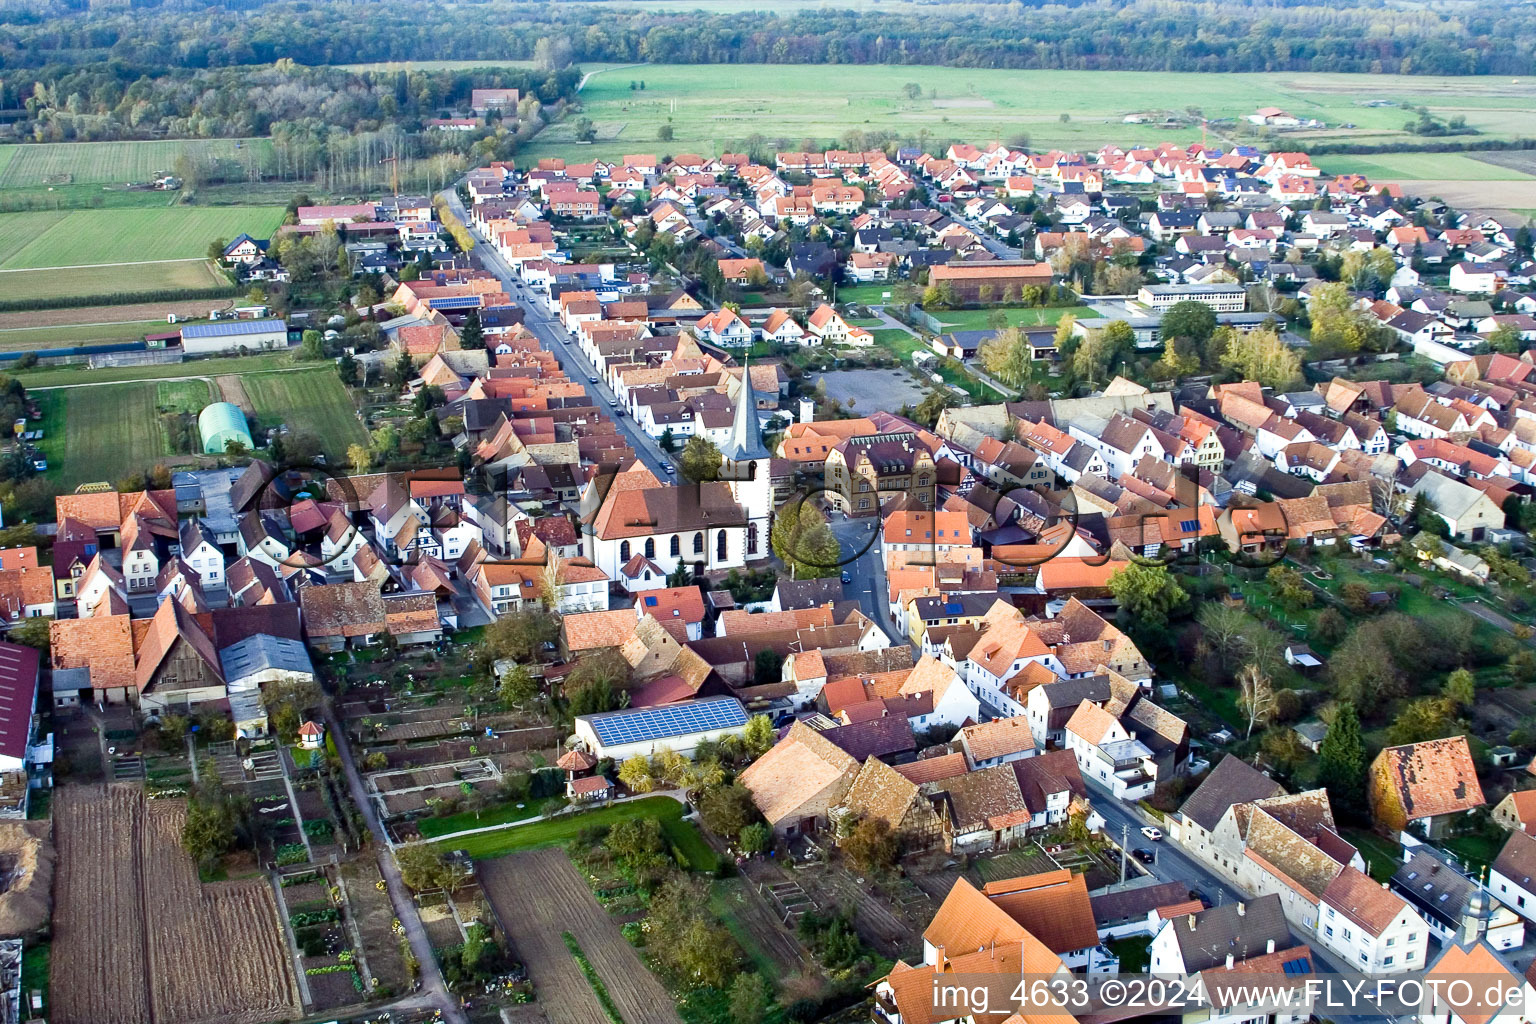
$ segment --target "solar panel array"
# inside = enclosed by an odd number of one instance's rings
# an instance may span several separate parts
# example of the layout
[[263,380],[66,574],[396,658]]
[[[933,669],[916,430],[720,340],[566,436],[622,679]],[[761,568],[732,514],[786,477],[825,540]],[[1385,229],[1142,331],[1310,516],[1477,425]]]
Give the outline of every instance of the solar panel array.
[[182,338],[216,337],[265,333],[281,330],[286,331],[286,323],[280,319],[228,321],[205,324],[194,324],[181,328]]
[[689,734],[743,727],[749,719],[740,701],[730,697],[718,697],[650,708],[616,711],[586,717],[598,740],[605,746],[635,743]]
[[469,296],[448,296],[428,299],[429,307],[433,309],[456,309],[478,307],[481,301],[478,295]]

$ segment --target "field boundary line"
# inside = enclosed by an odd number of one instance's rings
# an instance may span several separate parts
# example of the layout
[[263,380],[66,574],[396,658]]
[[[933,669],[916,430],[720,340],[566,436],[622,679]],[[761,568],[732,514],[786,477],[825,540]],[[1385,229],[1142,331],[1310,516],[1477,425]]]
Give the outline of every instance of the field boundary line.
[[[202,380],[212,384],[212,378],[209,374],[166,377],[148,377],[111,381],[96,381],[27,387],[28,391],[62,390],[80,388],[125,384],[154,383],[171,381]],[[245,371],[250,374],[263,373],[284,373],[299,372],[315,368],[312,366],[299,366],[288,368],[272,368],[256,371]],[[236,376],[243,375],[237,372]]]
[[43,267],[21,268],[0,268],[0,273],[32,273],[57,270],[87,269],[146,265],[164,263],[195,262],[207,262],[207,257],[182,257],[157,260],[124,261],[118,262],[70,265]]
[[[158,324],[163,321],[156,319],[143,319],[141,320],[112,321],[85,323],[76,323],[32,326],[28,327],[0,327],[0,334],[28,331],[47,330],[57,330],[64,328],[129,325],[138,324]],[[44,310],[38,312],[51,312],[51,310]]]

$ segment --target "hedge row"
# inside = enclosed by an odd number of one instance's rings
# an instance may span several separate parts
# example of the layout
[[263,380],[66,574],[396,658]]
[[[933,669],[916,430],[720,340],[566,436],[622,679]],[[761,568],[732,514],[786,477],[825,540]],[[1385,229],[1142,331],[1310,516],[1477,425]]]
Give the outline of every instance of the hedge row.
[[170,289],[154,291],[109,293],[61,297],[40,297],[0,300],[0,312],[17,312],[61,308],[72,308],[140,303],[232,298],[240,294],[240,290],[231,284],[198,288]]

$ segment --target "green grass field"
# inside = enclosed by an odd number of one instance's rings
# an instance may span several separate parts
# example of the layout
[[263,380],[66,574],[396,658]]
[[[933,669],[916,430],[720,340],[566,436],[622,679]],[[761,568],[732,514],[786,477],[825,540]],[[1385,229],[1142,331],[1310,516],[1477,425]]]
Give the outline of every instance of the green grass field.
[[79,364],[56,367],[38,367],[13,374],[29,389],[49,388],[75,384],[146,381],[180,377],[207,376],[235,373],[254,373],[293,365],[292,357],[286,353],[266,353],[241,357],[237,356],[190,360],[179,363],[153,364],[92,369]]
[[52,348],[70,348],[76,346],[142,341],[146,334],[165,329],[164,320],[147,320],[130,322],[9,329],[0,329],[0,351],[36,350],[40,351]]
[[[1410,114],[1401,108],[1365,106],[1372,101],[1406,102],[1444,118],[1460,114],[1489,138],[1529,132],[1529,111],[1536,106],[1536,80],[1311,74],[1227,74],[1003,70],[920,66],[650,65],[596,73],[582,90],[583,113],[596,124],[599,141],[580,148],[583,160],[638,152],[719,154],[755,133],[797,149],[807,137],[823,144],[852,130],[889,131],[909,136],[982,142],[1027,133],[1035,149],[1199,140],[1199,125],[1171,131],[1154,124],[1124,124],[1126,114],[1181,114],[1194,102],[1208,118],[1239,118],[1269,104],[1327,123],[1329,131],[1287,133],[1285,145],[1304,150],[1308,141],[1330,138],[1379,141],[1416,140],[1401,129]],[[529,157],[573,154],[572,126],[561,123],[542,133],[525,152]],[[670,120],[676,134],[672,143],[659,143],[656,131]],[[908,82],[921,86],[923,97],[911,101],[903,90]],[[631,91],[630,82],[642,79],[647,88]]]
[[[281,207],[238,207],[204,208],[178,207],[162,209],[119,209],[57,213],[21,213],[0,215],[0,269],[23,269],[66,267],[111,263],[137,263],[202,257],[211,241],[245,232],[257,237],[268,237],[282,220]],[[13,226],[13,218],[24,218]]]
[[[1025,308],[1003,308],[1009,326],[1055,326],[1064,316],[1071,315],[1076,317],[1091,316],[1093,311],[1086,306],[1069,306],[1071,307]],[[993,310],[977,309],[971,310],[937,311],[931,315],[952,330],[985,330]]]
[[670,797],[654,796],[631,801],[588,812],[573,814],[450,840],[440,846],[443,850],[463,849],[475,860],[495,857],[519,851],[561,844],[574,839],[583,829],[643,817],[658,819],[670,840],[675,843],[673,822],[681,825],[682,805]]
[[1517,170],[1478,160],[1471,156],[1458,153],[1403,153],[1395,154],[1322,156],[1316,159],[1317,166],[1328,173],[1360,173],[1375,181],[1412,180],[1461,180],[1478,181],[1529,180],[1532,176]]
[[[204,288],[229,285],[228,279],[216,271],[204,258],[71,269],[49,269],[0,271],[0,295],[7,299],[58,298]],[[0,238],[0,252],[5,241]]]
[[158,173],[175,173],[178,156],[189,154],[207,160],[261,163],[272,154],[269,139],[218,139],[209,140],[126,141],[8,145],[0,148],[0,189],[60,183],[66,175],[73,184],[145,182]]
[[313,434],[321,440],[330,459],[343,459],[351,443],[368,443],[368,436],[357,416],[351,399],[334,368],[328,366],[300,372],[262,373],[242,375],[241,382],[264,429],[279,423],[286,423],[292,431]]
[[163,412],[197,412],[210,401],[211,389],[207,382],[194,380],[132,383],[112,386],[43,391],[34,393],[44,413],[43,426],[47,433],[42,447],[50,462],[49,474],[68,490],[83,482],[116,481],[130,471],[147,469],[170,453],[161,416]]

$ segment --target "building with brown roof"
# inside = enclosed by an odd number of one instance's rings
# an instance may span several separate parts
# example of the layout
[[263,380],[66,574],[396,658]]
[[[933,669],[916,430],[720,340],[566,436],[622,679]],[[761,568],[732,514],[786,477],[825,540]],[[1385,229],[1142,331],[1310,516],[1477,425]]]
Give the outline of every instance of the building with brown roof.
[[914,432],[892,432],[856,435],[838,443],[826,454],[824,461],[824,496],[849,516],[866,517],[879,515],[883,503],[900,497],[907,508],[933,510],[936,506],[938,477],[932,454]]
[[183,714],[200,704],[224,699],[227,692],[222,666],[212,639],[202,624],[176,600],[163,601],[138,647],[135,672],[136,696],[141,709],[148,712],[175,712]]
[[980,770],[946,781],[940,807],[945,851],[975,853],[1010,845],[1027,837],[1032,816],[1023,798],[1018,779],[1011,764],[1001,764]]
[[1372,974],[1386,974],[1423,970],[1427,963],[1429,931],[1423,919],[1403,898],[1354,867],[1346,866],[1321,894],[1316,932],[1319,943],[1355,969]]
[[1443,836],[1453,817],[1484,804],[1485,800],[1465,735],[1413,744],[1384,748],[1370,765],[1367,794],[1373,818],[1378,826],[1396,832],[1413,826],[1431,840]]
[[884,820],[898,840],[901,852],[906,853],[927,849],[937,844],[941,838],[941,821],[932,803],[919,784],[877,758],[871,757],[864,761],[844,798],[842,809],[856,820]]
[[1053,272],[1050,264],[1011,260],[990,260],[982,263],[955,263],[934,265],[929,272],[929,285],[942,288],[946,286],[953,290],[955,297],[964,302],[1000,302],[1017,301],[1025,287],[1048,287],[1052,284]]
[[832,809],[841,805],[860,768],[861,763],[828,738],[802,722],[796,722],[774,747],[743,771],[738,781],[752,794],[754,802],[776,835],[787,837],[816,833],[827,826]]
[[377,583],[360,582],[313,585],[300,588],[298,596],[307,641],[320,650],[335,652],[350,646],[369,646],[388,629],[384,600]]
[[133,631],[129,615],[125,613],[76,619],[58,619],[50,623],[52,665],[54,669],[86,669],[90,676],[81,691],[89,688],[90,694],[82,693],[81,701],[93,700],[111,703],[127,703],[137,693]]
[[1110,972],[1118,966],[1117,958],[1101,948],[1085,877],[1065,868],[1030,875],[988,882],[982,888],[982,894],[1057,955],[1068,968],[1093,974]]

